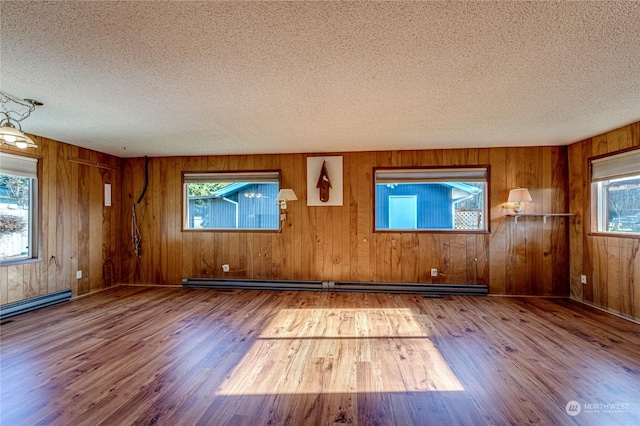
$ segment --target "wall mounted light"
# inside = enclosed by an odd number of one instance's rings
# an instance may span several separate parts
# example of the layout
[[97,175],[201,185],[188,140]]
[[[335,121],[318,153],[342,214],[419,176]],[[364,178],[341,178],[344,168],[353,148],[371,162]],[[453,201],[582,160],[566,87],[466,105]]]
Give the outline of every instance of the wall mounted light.
[[29,148],[37,148],[37,145],[23,131],[20,122],[27,118],[35,110],[36,106],[41,106],[43,103],[30,99],[19,100],[0,91],[0,105],[2,109],[0,112],[0,141],[7,144],[15,146],[22,149]]
[[292,189],[281,189],[277,196],[277,200],[280,207],[280,220],[283,221],[287,218],[286,217],[287,201],[294,201],[298,199],[295,193]]
[[512,205],[508,207],[513,208],[515,213],[521,213],[523,205],[521,204],[524,202],[531,202],[532,200],[531,196],[527,188],[518,188],[520,187],[510,190],[508,199],[508,203]]

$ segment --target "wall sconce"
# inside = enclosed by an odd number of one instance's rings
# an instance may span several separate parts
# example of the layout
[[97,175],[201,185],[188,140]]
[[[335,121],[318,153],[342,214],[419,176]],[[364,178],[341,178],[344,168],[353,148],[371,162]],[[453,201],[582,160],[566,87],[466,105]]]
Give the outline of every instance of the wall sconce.
[[[37,148],[37,145],[22,130],[20,122],[28,117],[35,110],[36,106],[41,106],[43,103],[30,99],[21,100],[10,96],[0,91],[0,102],[2,109],[0,113],[0,141],[15,146],[21,149],[30,148]],[[22,114],[8,106],[10,103],[16,104],[21,109],[27,109]]]
[[286,220],[287,201],[294,201],[298,199],[295,193],[292,189],[281,189],[277,196],[278,203],[280,207],[280,220],[282,221]]
[[531,202],[532,200],[531,196],[527,188],[518,188],[510,190],[508,199],[508,203],[512,205],[508,207],[513,208],[515,213],[520,213],[522,210],[522,202]]

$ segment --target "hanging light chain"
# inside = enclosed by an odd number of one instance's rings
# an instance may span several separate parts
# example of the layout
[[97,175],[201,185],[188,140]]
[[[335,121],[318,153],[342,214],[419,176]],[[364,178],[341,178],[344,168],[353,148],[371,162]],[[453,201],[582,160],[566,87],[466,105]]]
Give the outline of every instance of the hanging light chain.
[[[0,90],[0,102],[2,111],[11,121],[20,122],[29,117],[31,113],[35,110],[36,106],[42,105],[42,103],[31,99],[27,99],[21,100],[5,93]],[[16,109],[19,105],[20,110]],[[24,112],[20,112],[21,109]]]

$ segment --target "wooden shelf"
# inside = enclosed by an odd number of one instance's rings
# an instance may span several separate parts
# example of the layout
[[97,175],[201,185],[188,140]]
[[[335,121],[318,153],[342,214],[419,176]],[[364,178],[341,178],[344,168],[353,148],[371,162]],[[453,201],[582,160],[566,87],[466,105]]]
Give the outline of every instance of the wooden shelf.
[[517,213],[515,214],[508,214],[505,216],[514,217],[515,224],[517,224],[519,216],[520,217],[541,217],[543,218],[543,222],[546,223],[547,221],[547,217],[563,217],[574,216],[577,214],[567,213],[552,213],[530,214],[525,214]]

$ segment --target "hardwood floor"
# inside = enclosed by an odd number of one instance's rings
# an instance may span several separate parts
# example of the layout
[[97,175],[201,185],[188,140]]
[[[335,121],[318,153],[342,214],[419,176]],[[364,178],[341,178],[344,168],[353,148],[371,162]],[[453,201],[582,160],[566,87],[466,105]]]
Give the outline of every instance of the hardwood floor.
[[[414,295],[344,293],[228,291],[119,287],[91,296],[4,320],[1,327],[0,425],[118,425],[122,424],[209,425],[325,425],[349,423],[357,425],[471,424],[640,424],[640,326],[567,300],[534,298],[472,297],[426,298]],[[570,401],[577,401],[581,412],[571,417],[565,409]]]

